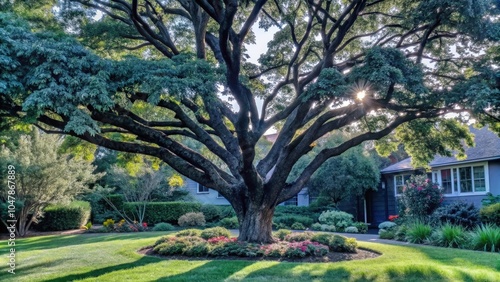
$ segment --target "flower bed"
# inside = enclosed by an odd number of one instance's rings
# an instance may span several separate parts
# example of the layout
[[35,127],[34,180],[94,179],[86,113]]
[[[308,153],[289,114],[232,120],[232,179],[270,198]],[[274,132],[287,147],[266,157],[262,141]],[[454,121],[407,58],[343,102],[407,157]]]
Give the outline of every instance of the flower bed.
[[[326,257],[331,253],[338,252],[349,253],[353,254],[357,253],[357,243],[355,239],[333,234],[325,233],[311,233],[307,232],[290,234],[286,236],[281,240],[277,237],[275,242],[271,244],[260,244],[236,241],[236,238],[231,238],[227,236],[220,236],[221,228],[217,226],[217,231],[205,229],[203,239],[199,232],[192,232],[189,230],[185,230],[174,235],[162,237],[152,247],[152,252],[157,255],[170,256],[203,257],[229,257],[252,258],[296,259],[309,258],[316,258],[317,261],[330,261],[327,259],[319,259]],[[209,238],[206,234],[214,234],[214,236]]]

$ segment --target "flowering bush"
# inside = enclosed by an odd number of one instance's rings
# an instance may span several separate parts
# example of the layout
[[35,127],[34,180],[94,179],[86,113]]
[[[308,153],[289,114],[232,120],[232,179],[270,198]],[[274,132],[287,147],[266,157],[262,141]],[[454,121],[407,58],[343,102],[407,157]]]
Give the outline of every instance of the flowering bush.
[[397,215],[389,215],[388,220],[389,218],[389,221],[393,222],[400,217]]
[[350,227],[345,228],[345,232],[350,233],[359,233],[359,231],[357,227],[353,226],[348,226]]
[[202,238],[207,240],[212,238],[221,237],[229,237],[231,236],[231,232],[227,229],[222,227],[212,227],[214,228],[209,228],[202,231],[200,235]]
[[216,244],[230,242],[235,242],[237,238],[230,238],[223,236],[218,236],[220,237],[216,237],[210,238],[206,241],[210,244]]
[[433,213],[439,206],[443,200],[443,194],[438,184],[432,183],[430,179],[423,175],[412,176],[403,187],[403,191],[400,200],[405,209],[404,211],[405,215],[417,217],[424,217]]

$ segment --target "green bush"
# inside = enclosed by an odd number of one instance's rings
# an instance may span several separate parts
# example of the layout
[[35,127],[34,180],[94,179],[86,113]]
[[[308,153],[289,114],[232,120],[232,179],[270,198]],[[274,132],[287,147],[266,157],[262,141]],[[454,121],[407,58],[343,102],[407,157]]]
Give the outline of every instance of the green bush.
[[311,229],[315,231],[319,231],[321,230],[321,226],[323,226],[319,223],[315,223],[311,225]]
[[395,228],[396,229],[394,239],[400,241],[405,241],[406,239],[406,235],[408,231],[408,225],[404,224]]
[[348,238],[340,235],[327,233],[315,233],[310,240],[313,242],[316,242],[328,246],[330,251],[339,252],[345,252],[356,253],[357,243],[356,239],[352,238]]
[[467,233],[464,228],[460,225],[454,225],[447,223],[442,226],[433,232],[430,239],[433,245],[444,247],[455,248],[465,248],[468,238]]
[[179,217],[178,222],[179,226],[204,226],[206,222],[203,213],[199,212],[189,212]]
[[500,195],[495,196],[494,197],[492,193],[488,192],[485,198],[481,200],[482,206],[485,207],[493,204],[500,203]]
[[409,226],[407,231],[406,234],[406,240],[411,243],[413,243],[420,244],[428,241],[432,233],[432,228],[430,225],[420,222],[415,222]]
[[169,237],[166,241],[154,247],[153,250],[158,253],[162,255],[179,255],[184,254],[184,252],[191,248],[200,244],[207,244],[204,240],[198,237]]
[[274,217],[273,219],[273,223],[279,227],[286,228],[291,228],[292,225],[297,222],[297,223],[301,223],[304,227],[308,227],[312,225],[314,221],[310,218],[305,216],[297,215],[283,215],[285,216]]
[[500,251],[500,227],[489,224],[483,225],[477,227],[471,234],[471,245],[473,249],[477,250],[495,252]]
[[163,222],[155,224],[152,230],[155,231],[171,231],[175,229],[174,226],[168,223],[164,223]]
[[77,229],[86,224],[90,217],[91,211],[91,207],[89,202],[80,201],[76,201],[66,205],[51,205],[45,208],[43,217],[41,221],[37,224],[36,229],[43,231],[56,231],[73,229]]
[[200,237],[206,240],[218,237],[223,236],[228,238],[231,237],[231,232],[225,228],[221,227],[212,227],[214,228],[209,228],[202,231],[200,235]]
[[335,226],[336,230],[339,231],[343,231],[346,227],[354,225],[353,224],[353,215],[350,214],[342,211],[332,210],[330,211],[326,211],[322,213],[319,217],[319,222],[323,224],[331,225]]
[[431,217],[431,220],[437,225],[441,224],[450,223],[454,225],[459,225],[467,229],[472,229],[480,223],[480,214],[478,209],[472,203],[470,204],[463,202],[457,201],[438,208],[434,212]]
[[224,218],[219,221],[218,225],[228,229],[235,229],[239,227],[239,223],[237,218],[238,217],[234,216],[229,218]]
[[314,233],[310,232],[298,232],[296,233],[292,233],[285,236],[284,240],[290,242],[300,242],[304,241],[309,240],[314,236]]
[[290,215],[297,216],[302,216],[310,218],[314,221],[316,221],[319,215],[319,213],[315,210],[307,206],[277,206],[275,209],[274,217],[278,217]]
[[[121,218],[118,212],[113,209],[99,194],[93,193],[83,197],[84,200],[90,202],[91,208],[91,218],[94,223],[103,223],[107,219],[111,218],[117,221]],[[115,205],[118,210],[122,211],[124,202],[124,196],[120,194],[114,194],[108,196],[109,200]]]
[[214,205],[202,205],[200,209],[200,211],[204,214],[206,222],[215,222],[221,219],[221,213],[218,207]]
[[480,212],[481,220],[486,223],[488,223],[495,224],[500,227],[500,203],[496,203],[491,205],[481,208]]
[[296,222],[291,225],[291,229],[298,230],[305,230],[306,228],[303,224],[299,222]]
[[277,237],[281,240],[284,240],[286,236],[292,233],[293,232],[287,229],[279,229],[278,231],[274,232],[274,234],[273,235]]
[[358,231],[357,227],[353,226],[350,226],[346,228],[345,229],[344,231],[348,233],[359,233],[359,229]]
[[396,232],[392,229],[380,229],[378,234],[380,239],[387,239],[391,240],[395,238],[395,234]]
[[379,229],[387,229],[387,230],[395,228],[397,225],[396,223],[389,221],[385,221],[381,223],[378,226]]
[[[187,213],[192,212],[200,212],[201,204],[197,203],[185,202],[150,202],[152,203],[147,203],[146,208],[144,221],[150,224],[156,224],[162,222],[173,224],[177,224],[179,217]],[[141,203],[124,203],[124,208],[127,214],[131,214],[135,207],[134,206]]]
[[368,224],[367,224],[363,222],[354,222],[353,226],[357,228],[359,233],[365,234],[368,230]]
[[195,236],[200,236],[202,231],[198,229],[185,229],[187,230],[178,231],[180,232],[176,233],[176,237],[180,237]]
[[236,212],[234,210],[232,206],[228,205],[225,205],[221,206],[217,206],[219,210],[220,214],[220,218],[227,218],[234,217],[236,216]]

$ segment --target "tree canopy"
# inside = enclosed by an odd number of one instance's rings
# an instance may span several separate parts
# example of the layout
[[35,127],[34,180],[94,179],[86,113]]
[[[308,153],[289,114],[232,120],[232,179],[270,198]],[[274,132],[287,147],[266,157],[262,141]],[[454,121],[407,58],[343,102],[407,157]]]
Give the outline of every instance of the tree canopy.
[[[443,117],[455,113],[460,121],[473,117],[499,131],[500,83],[498,67],[499,11],[498,2],[491,0],[323,0],[282,1],[144,0],[67,0],[62,2],[57,18],[68,35],[44,31],[10,14],[0,14],[0,115],[4,123],[16,118],[31,122],[47,131],[67,134],[110,149],[157,157],[184,175],[219,192],[232,203],[241,224],[240,240],[271,241],[270,218],[276,205],[294,196],[325,161],[365,141],[382,139],[396,129],[400,132],[387,141],[411,142],[411,135],[427,136],[429,146],[414,146],[414,160],[423,163],[436,152],[448,153],[461,147],[460,143],[447,141],[470,138],[468,132],[449,125]],[[343,143],[321,149],[293,182],[286,182],[294,164],[314,147],[315,141],[329,132],[354,127],[358,133]],[[247,51],[263,30],[277,30],[256,64],[248,60]],[[277,139],[262,158],[257,159],[256,144],[267,131],[273,128],[280,130]],[[195,143],[205,151],[188,147],[188,143]]]

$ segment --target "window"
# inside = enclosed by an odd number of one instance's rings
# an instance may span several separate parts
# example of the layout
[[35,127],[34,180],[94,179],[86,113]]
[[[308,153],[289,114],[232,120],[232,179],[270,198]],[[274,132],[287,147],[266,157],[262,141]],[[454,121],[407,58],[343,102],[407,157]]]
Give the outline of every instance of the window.
[[287,206],[297,206],[298,204],[298,202],[297,195],[292,198],[284,202],[284,205]]
[[220,193],[218,191],[217,198],[224,198],[224,196]]
[[202,194],[208,194],[209,192],[209,188],[204,186],[200,184],[198,184],[198,189],[197,193]]
[[433,181],[438,183],[442,188],[445,195],[455,195],[477,193],[485,193],[489,191],[488,176],[488,167],[486,163],[473,166],[463,166],[451,168],[445,168],[438,170],[434,170],[432,174],[433,176]]
[[402,193],[403,191],[403,187],[406,183],[406,181],[410,179],[410,175],[396,175],[394,178],[395,183],[394,188],[395,186],[395,194],[398,195]]

